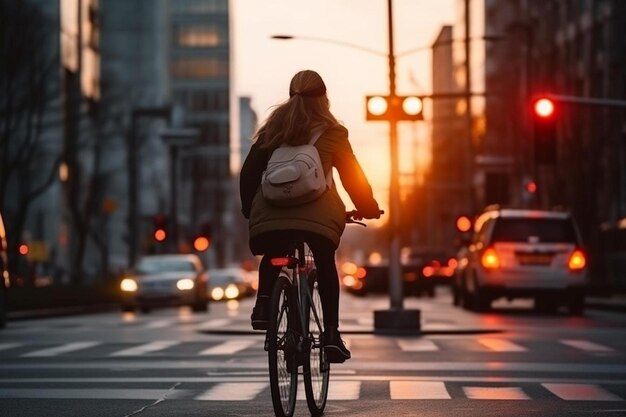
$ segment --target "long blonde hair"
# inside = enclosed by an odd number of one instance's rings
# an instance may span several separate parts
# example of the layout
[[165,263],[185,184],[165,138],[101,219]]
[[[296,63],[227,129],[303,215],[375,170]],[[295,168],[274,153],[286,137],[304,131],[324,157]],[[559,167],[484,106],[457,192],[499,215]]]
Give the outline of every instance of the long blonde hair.
[[294,75],[291,81],[289,91],[290,99],[276,107],[265,122],[259,129],[253,138],[264,148],[275,149],[284,144],[295,146],[305,144],[309,142],[312,130],[318,127],[336,125],[337,121],[330,111],[330,104],[326,92],[326,86],[318,73],[311,70],[303,70]]

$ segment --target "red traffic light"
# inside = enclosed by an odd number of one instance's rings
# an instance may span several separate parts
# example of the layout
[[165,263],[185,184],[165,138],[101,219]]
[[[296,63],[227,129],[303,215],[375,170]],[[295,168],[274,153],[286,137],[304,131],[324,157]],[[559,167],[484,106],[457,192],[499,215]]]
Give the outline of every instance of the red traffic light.
[[555,109],[554,103],[551,99],[543,97],[535,101],[534,106],[534,111],[537,116],[544,118],[548,118],[554,115]]
[[154,239],[159,242],[163,242],[167,237],[167,232],[163,229],[156,229],[154,232]]
[[194,249],[199,252],[202,252],[208,249],[210,245],[210,242],[208,238],[204,236],[199,236],[197,237],[196,237],[193,243]]
[[19,253],[24,256],[28,255],[29,251],[29,246],[26,244],[21,244],[19,247]]
[[456,221],[456,226],[457,230],[464,233],[469,231],[472,227],[472,223],[470,219],[466,216],[459,216]]
[[532,194],[536,192],[537,190],[537,186],[536,182],[532,181],[530,181],[526,184],[526,188],[527,192]]

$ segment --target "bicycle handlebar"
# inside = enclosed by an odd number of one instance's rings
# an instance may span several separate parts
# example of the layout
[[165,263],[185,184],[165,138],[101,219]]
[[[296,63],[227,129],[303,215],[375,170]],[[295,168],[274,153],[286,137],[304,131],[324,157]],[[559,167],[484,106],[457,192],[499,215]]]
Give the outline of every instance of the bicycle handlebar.
[[[359,221],[355,220],[356,219],[360,220],[364,218],[364,216],[357,210],[353,210],[351,211],[347,211],[346,214],[346,223],[349,224],[357,224],[362,226],[367,227],[366,224],[363,223]],[[384,210],[380,210],[380,215],[384,214]]]

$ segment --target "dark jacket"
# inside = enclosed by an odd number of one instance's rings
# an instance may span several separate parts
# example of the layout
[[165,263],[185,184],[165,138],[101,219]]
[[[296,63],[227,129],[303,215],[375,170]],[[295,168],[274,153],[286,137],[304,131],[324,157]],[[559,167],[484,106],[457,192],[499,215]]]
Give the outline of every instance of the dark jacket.
[[[242,167],[240,178],[240,194],[243,214],[249,221],[250,241],[264,233],[276,230],[298,230],[309,231],[324,236],[338,246],[345,226],[345,206],[338,194],[334,182],[331,190],[312,202],[290,207],[278,207],[270,205],[262,195],[260,185],[263,172],[266,168],[271,152],[254,143]],[[366,217],[378,217],[379,208],[373,197],[371,188],[353,152],[349,142],[347,129],[340,125],[336,125],[327,129],[315,144],[320,156],[326,174],[335,166],[338,172],[343,185],[357,209]]]

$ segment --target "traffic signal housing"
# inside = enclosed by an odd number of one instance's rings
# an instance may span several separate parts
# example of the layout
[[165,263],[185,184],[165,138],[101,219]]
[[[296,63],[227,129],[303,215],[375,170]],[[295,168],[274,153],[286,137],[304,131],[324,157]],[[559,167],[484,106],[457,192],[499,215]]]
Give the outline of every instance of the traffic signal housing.
[[556,118],[556,107],[554,101],[546,97],[542,97],[534,100],[532,105],[533,133],[534,158],[536,163],[541,164],[554,164],[556,161],[556,143],[557,139]]
[[389,96],[375,95],[373,96],[366,96],[366,120],[371,121],[388,121],[392,120],[401,121],[412,121],[423,120],[423,113],[422,115],[423,105],[422,98],[418,96]]

